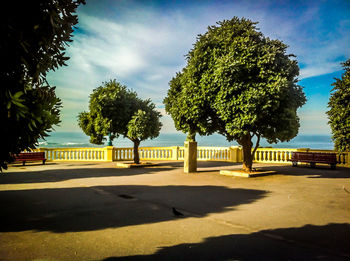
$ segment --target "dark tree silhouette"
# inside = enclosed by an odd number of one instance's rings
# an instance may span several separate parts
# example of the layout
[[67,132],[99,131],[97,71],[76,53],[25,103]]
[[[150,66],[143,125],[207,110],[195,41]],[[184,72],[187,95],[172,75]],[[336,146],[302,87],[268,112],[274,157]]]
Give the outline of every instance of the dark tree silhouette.
[[0,169],[7,167],[6,163],[12,160],[12,154],[16,154],[23,150],[35,148],[38,139],[45,137],[54,125],[59,123],[59,110],[61,106],[60,99],[55,96],[55,87],[50,87],[46,80],[46,73],[50,70],[54,70],[61,66],[66,65],[65,61],[69,59],[64,52],[67,43],[72,41],[73,26],[78,22],[77,15],[74,14],[79,4],[85,3],[84,0],[38,0],[36,1],[9,1],[4,5],[0,19],[0,26],[2,34],[0,42],[0,79],[2,84],[0,94],[0,121],[2,126],[0,156]]

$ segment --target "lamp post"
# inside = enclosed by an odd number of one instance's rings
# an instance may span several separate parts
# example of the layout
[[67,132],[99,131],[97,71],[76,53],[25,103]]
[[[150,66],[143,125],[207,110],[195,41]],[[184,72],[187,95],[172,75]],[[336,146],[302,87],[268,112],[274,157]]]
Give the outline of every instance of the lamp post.
[[111,132],[110,131],[108,137],[109,135],[109,140],[107,146],[113,146],[111,136]]

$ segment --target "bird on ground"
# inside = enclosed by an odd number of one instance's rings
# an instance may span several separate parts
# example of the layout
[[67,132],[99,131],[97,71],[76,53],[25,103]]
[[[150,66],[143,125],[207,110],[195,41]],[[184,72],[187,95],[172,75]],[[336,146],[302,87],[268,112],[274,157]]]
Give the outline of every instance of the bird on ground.
[[177,217],[183,217],[184,215],[184,214],[180,212],[173,207],[172,208],[173,214]]

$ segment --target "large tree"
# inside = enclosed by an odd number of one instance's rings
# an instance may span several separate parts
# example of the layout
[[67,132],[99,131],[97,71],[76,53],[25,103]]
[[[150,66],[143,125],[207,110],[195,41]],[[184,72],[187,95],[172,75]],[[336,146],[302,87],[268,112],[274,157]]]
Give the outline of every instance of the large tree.
[[61,106],[60,100],[56,97],[54,87],[50,87],[46,80],[46,73],[63,65],[68,58],[64,52],[66,44],[71,41],[73,26],[78,22],[77,17],[74,13],[79,4],[84,3],[84,0],[39,0],[37,1],[8,1],[0,17],[0,26],[2,34],[0,42],[0,75],[1,85],[0,98],[0,121],[2,126],[0,156],[0,168],[6,168],[6,162],[12,161],[12,155],[26,149],[34,148],[39,138],[44,138],[54,125],[59,123],[59,110]]
[[[288,141],[297,135],[299,126],[299,119],[297,115],[297,109],[305,103],[306,99],[301,86],[297,85],[299,70],[296,60],[292,59],[294,55],[286,54],[287,46],[278,40],[272,40],[264,36],[256,27],[256,23],[247,19],[234,17],[233,19],[220,22],[215,26],[210,26],[205,34],[199,35],[193,49],[187,54],[187,65],[182,72],[181,78],[185,81],[176,89],[170,88],[181,97],[185,92],[201,106],[195,107],[201,111],[203,107],[206,111],[197,115],[207,115],[207,124],[203,124],[202,119],[196,118],[193,122],[204,132],[210,132],[214,129],[226,137],[228,141],[236,140],[243,148],[243,169],[251,172],[254,152],[258,147],[261,138],[265,138],[268,142],[273,143],[280,141]],[[253,137],[256,137],[256,144],[253,150]],[[178,120],[173,118],[176,126]],[[177,97],[174,95],[170,96],[168,91],[168,97]],[[185,111],[187,107],[180,110]],[[185,112],[183,117],[187,117]]]
[[135,92],[128,90],[127,87],[114,80],[108,82],[104,82],[103,85],[93,90],[90,96],[89,107],[89,112],[81,112],[78,117],[79,125],[86,135],[90,136],[90,142],[96,144],[102,144],[108,135],[112,140],[120,135],[129,139],[134,143],[134,162],[139,164],[139,157],[138,148],[142,140],[150,138],[152,139],[158,137],[162,125],[160,121],[161,114],[155,109],[155,105],[148,99],[144,100],[140,99]]
[[331,127],[333,136],[334,145],[336,150],[341,151],[350,151],[350,59],[342,64],[345,70],[345,71],[342,75],[341,79],[336,78],[334,83],[332,85],[333,87],[330,99],[329,100],[328,107],[331,109],[327,112],[329,119],[329,123]]

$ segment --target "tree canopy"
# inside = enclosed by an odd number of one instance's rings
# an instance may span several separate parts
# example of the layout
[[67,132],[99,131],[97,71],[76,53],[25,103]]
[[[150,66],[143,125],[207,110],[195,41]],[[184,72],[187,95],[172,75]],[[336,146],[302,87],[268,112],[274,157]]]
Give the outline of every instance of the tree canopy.
[[333,87],[330,99],[329,100],[328,107],[331,109],[327,112],[329,119],[329,124],[330,124],[333,136],[332,136],[336,150],[341,151],[350,151],[350,59],[342,64],[345,70],[345,71],[342,75],[341,79],[335,78],[335,81],[332,85]]
[[187,79],[188,75],[185,67],[183,71],[176,74],[169,83],[170,88],[163,102],[164,102],[166,111],[170,114],[174,122],[176,129],[188,134],[186,139],[190,141],[195,141],[195,137],[196,133],[203,135],[207,135],[211,134],[217,130],[215,122],[216,116],[212,115],[213,111],[207,101],[205,96],[200,94],[193,89],[195,87],[190,79]]
[[12,161],[12,154],[16,154],[23,150],[34,148],[39,138],[44,138],[53,126],[59,123],[59,110],[62,104],[55,94],[55,87],[50,87],[46,80],[46,73],[59,67],[65,65],[65,61],[69,59],[64,52],[67,43],[72,41],[73,26],[78,22],[77,17],[74,13],[79,4],[84,3],[84,0],[41,0],[37,1],[24,1],[19,3],[15,1],[8,2],[0,19],[0,27],[3,36],[0,41],[0,53],[1,57],[0,68],[0,77],[2,86],[0,94],[0,119],[3,129],[1,137],[0,162],[0,168],[6,168],[6,162]]
[[[257,137],[256,149],[259,145],[260,138],[265,138],[269,142],[288,141],[297,135],[299,126],[299,119],[297,115],[297,109],[305,103],[306,99],[301,86],[297,85],[299,70],[296,60],[292,59],[294,55],[286,54],[287,46],[278,40],[272,40],[264,36],[256,27],[256,23],[244,18],[240,19],[235,16],[232,20],[219,21],[216,26],[210,26],[205,34],[198,36],[193,48],[188,54],[186,67],[172,79],[165,103],[167,112],[171,114],[178,129],[188,132],[187,124],[192,123],[196,126],[191,129],[201,134],[211,134],[214,130],[225,136],[228,141],[236,140],[243,147],[244,157],[244,169],[251,170],[253,153],[252,148],[252,137]],[[182,105],[180,112],[176,112],[176,106]]]
[[160,121],[161,114],[155,109],[155,105],[149,99],[143,100],[138,97],[136,93],[127,89],[127,87],[114,80],[108,82],[104,82],[103,85],[93,90],[90,96],[89,107],[89,112],[81,112],[78,117],[79,125],[86,135],[90,136],[90,142],[96,144],[102,144],[108,134],[113,139],[121,135],[131,140],[134,144],[134,162],[139,163],[138,147],[141,141],[150,138],[152,139],[158,137],[162,125]]

